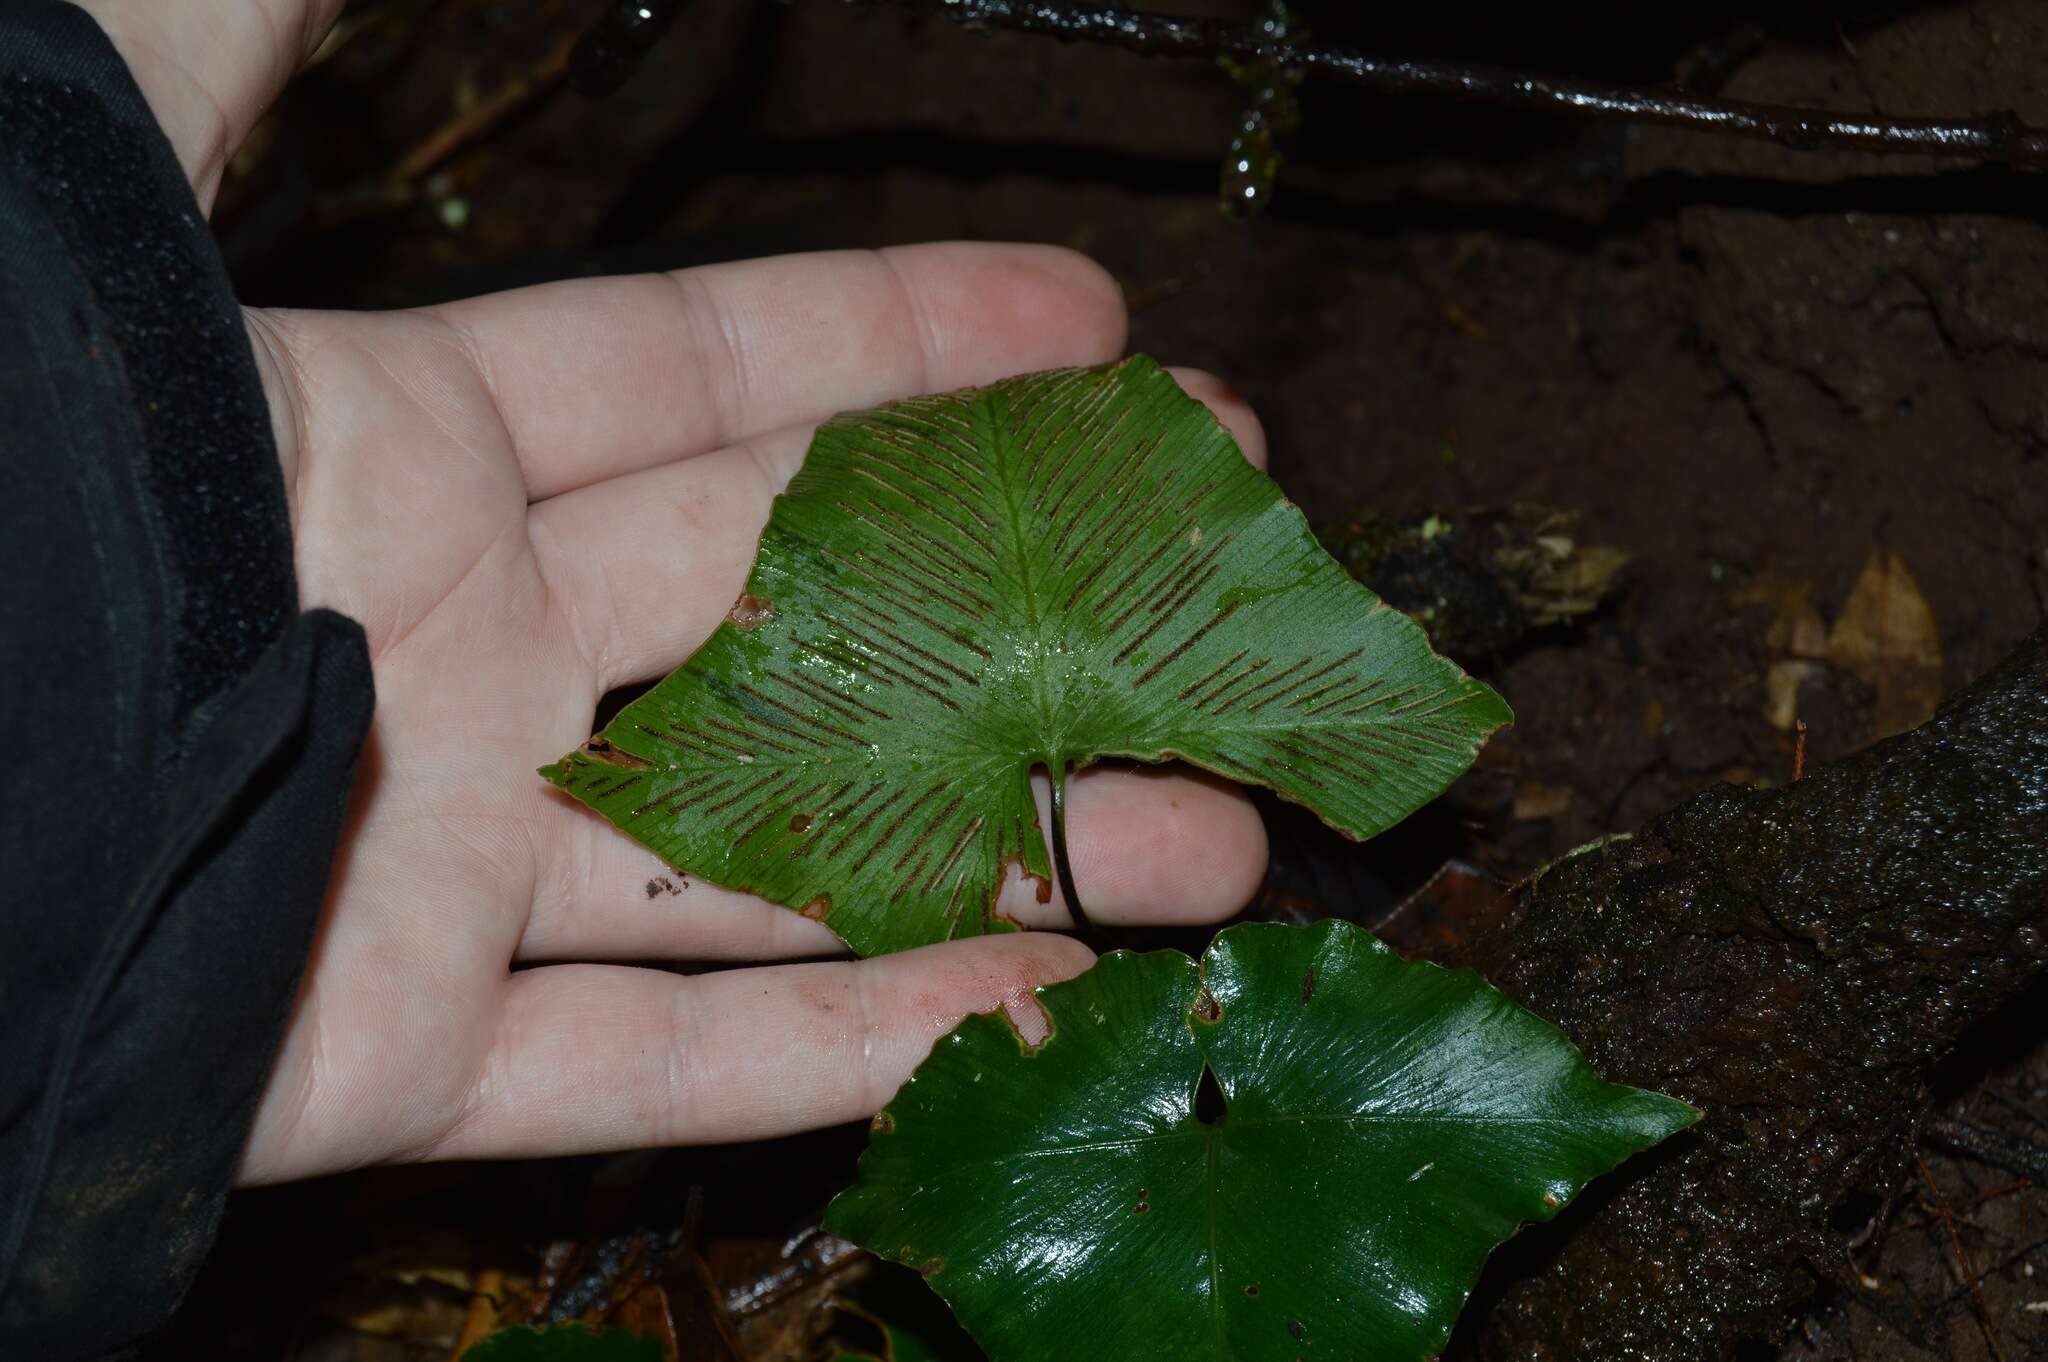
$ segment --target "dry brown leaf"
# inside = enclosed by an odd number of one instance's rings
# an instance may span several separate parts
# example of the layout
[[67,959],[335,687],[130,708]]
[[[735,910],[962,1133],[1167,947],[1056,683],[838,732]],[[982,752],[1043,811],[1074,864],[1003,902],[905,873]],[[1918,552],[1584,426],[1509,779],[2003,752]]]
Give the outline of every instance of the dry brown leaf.
[[1735,604],[1764,606],[1773,612],[1765,640],[1766,647],[1775,657],[1764,676],[1764,717],[1773,728],[1790,732],[1797,721],[1799,692],[1804,683],[1821,673],[1820,660],[1827,655],[1828,629],[1812,599],[1813,583],[1767,572],[1759,574],[1732,595]]
[[1798,717],[1798,693],[1806,681],[1820,674],[1822,670],[1820,663],[1794,659],[1773,663],[1766,671],[1764,716],[1769,724],[1780,731],[1789,732],[1794,728]]
[[1943,658],[1934,614],[1903,559],[1887,548],[1877,548],[1871,553],[1827,640],[1827,658],[1832,665],[1857,677],[1874,690],[1876,696],[1871,718],[1875,737],[1886,737],[1909,729],[1931,718],[1942,693]]
[[1565,812],[1572,802],[1573,792],[1570,787],[1549,785],[1533,781],[1524,781],[1517,784],[1513,802],[1513,817],[1519,821],[1534,821],[1554,818]]

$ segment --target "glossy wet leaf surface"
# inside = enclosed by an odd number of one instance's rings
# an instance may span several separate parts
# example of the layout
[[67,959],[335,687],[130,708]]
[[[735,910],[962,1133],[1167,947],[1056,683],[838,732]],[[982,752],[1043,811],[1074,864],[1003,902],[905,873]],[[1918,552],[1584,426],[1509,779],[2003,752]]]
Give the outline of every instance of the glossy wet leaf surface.
[[1005,872],[1017,867],[1046,884],[1051,873],[1028,776],[1115,755],[1149,762],[1178,757],[1240,782],[1267,785],[1360,839],[1394,824],[1468,767],[1484,737],[1512,717],[1498,695],[1430,652],[1421,630],[1347,577],[1271,480],[1249,466],[1220,424],[1142,356],[1111,367],[1050,372],[840,417],[820,428],[802,470],[775,504],[746,590],[720,627],[685,665],[544,775],[681,869],[807,912],[866,955],[1010,927],[994,910]]
[[[1143,1359],[1425,1359],[1439,1352],[1487,1254],[1522,1223],[1550,1218],[1589,1180],[1698,1118],[1683,1102],[1603,1081],[1557,1031],[1469,973],[1404,961],[1360,929],[1334,920],[1309,928],[1246,924],[1220,933],[1200,964],[1176,952],[1107,955],[1085,976],[1038,991],[1054,1032],[1034,1053],[999,1014],[972,1016],[939,1044],[877,1119],[857,1184],[831,1205],[828,1228],[923,1271],[995,1362],[1136,1362]],[[1197,1101],[1206,1065],[1226,1109],[1206,1122]]]

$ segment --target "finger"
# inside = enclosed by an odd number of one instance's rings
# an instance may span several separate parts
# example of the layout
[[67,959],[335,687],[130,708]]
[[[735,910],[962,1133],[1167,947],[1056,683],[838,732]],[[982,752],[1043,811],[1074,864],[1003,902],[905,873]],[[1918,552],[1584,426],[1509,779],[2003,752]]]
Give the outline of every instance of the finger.
[[[680,665],[723,619],[746,582],[773,501],[801,466],[811,439],[810,426],[772,432],[710,454],[628,474],[539,503],[529,511],[530,537],[551,591],[569,619],[602,690],[662,675]],[[1201,370],[1170,370],[1189,394],[1204,402],[1234,436],[1250,462],[1262,468],[1268,455],[1262,425],[1245,400],[1221,380]]]
[[[828,928],[791,910],[672,869],[603,819],[564,798],[519,954],[525,960],[670,959],[781,959],[842,953],[845,947]],[[1262,879],[1268,850],[1262,822],[1249,800],[1229,783],[1180,767],[1095,767],[1070,779],[1067,796],[1068,840],[1076,886],[1090,919],[1108,926],[1219,921],[1244,907]],[[1002,912],[1031,927],[1064,928],[1072,921],[1060,891],[1041,903],[1035,882],[1013,875],[998,899]],[[1049,827],[1049,786],[1042,775],[1034,778],[1041,827]]]
[[961,1016],[1006,1005],[1027,1007],[1031,988],[1082,972],[1093,958],[1084,946],[1049,933],[950,943],[866,961],[777,966],[688,977],[622,966],[561,965],[520,972],[510,980],[502,1022],[462,1120],[430,1152],[434,1158],[522,1157],[763,1138],[872,1115]]
[[171,143],[203,208],[210,206],[226,166],[260,116],[333,25],[344,0],[233,0],[221,3],[172,5],[158,0],[77,0],[99,23],[122,56]]
[[1263,471],[1267,466],[1268,448],[1263,426],[1252,407],[1236,389],[1217,376],[1204,370],[1169,365],[1168,371],[1184,391],[1206,405],[1231,434],[1250,463]]
[[1076,253],[1048,246],[951,243],[864,251],[795,255],[652,275],[553,283],[429,309],[467,338],[472,357],[496,397],[535,499],[894,398],[984,383],[1011,373],[1107,360],[1122,350],[1126,317],[1119,287],[1101,268]]

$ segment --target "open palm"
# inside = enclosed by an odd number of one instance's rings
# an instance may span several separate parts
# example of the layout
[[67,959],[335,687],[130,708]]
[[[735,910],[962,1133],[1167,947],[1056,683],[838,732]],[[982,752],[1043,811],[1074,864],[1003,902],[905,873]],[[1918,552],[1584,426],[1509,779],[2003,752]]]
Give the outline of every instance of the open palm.
[[[250,311],[250,331],[270,397],[286,476],[303,604],[338,608],[368,630],[378,702],[306,982],[244,1160],[244,1179],[263,1182],[387,1159],[533,1154],[760,1136],[870,1114],[955,1020],[1086,967],[1087,949],[1051,933],[971,939],[884,958],[684,972],[596,961],[771,961],[836,953],[830,931],[791,912],[677,874],[533,774],[588,734],[603,693],[671,670],[716,627],[742,587],[772,500],[801,462],[813,423],[838,410],[1119,353],[1125,317],[1113,283],[1080,257],[1048,248],[951,245],[777,259],[658,275],[549,285],[427,310],[380,314]],[[1243,903],[1263,865],[1263,832],[1241,795],[1194,776],[1098,769],[1075,781],[1071,796],[1076,884],[1101,920],[1214,920]],[[1251,414],[1214,379],[1182,375],[1260,460],[1264,447]],[[1008,912],[1051,925],[1066,914],[1017,885]]]

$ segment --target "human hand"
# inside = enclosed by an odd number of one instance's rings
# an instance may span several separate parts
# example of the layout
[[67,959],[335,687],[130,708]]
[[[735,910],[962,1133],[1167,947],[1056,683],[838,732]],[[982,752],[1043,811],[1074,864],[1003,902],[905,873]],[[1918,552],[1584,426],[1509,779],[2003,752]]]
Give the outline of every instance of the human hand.
[[[1049,248],[952,245],[775,259],[661,275],[555,284],[420,311],[368,314],[249,310],[250,332],[271,404],[290,506],[302,603],[346,612],[366,627],[379,697],[307,977],[243,1160],[244,1181],[273,1181],[384,1160],[548,1154],[765,1136],[872,1114],[960,1015],[1013,1002],[1091,962],[1086,947],[1050,932],[975,938],[877,959],[773,965],[690,975],[601,961],[778,961],[840,952],[835,936],[798,914],[670,870],[532,773],[586,736],[603,693],[675,668],[717,625],[744,584],[772,498],[802,462],[812,424],[836,411],[1120,354],[1126,320],[1114,283],[1082,258]],[[1266,845],[1256,814],[1238,792],[1193,775],[1096,769],[1074,778],[1068,795],[1073,874],[1092,915],[1103,922],[1214,920],[1238,908],[1257,884]],[[1256,418],[1216,380],[1185,373],[1180,381],[1217,411],[1255,462],[1264,459]],[[1003,910],[1037,926],[1065,923],[1066,910],[1016,885]]]

